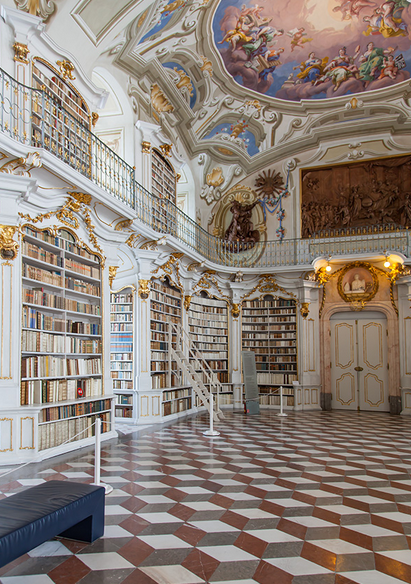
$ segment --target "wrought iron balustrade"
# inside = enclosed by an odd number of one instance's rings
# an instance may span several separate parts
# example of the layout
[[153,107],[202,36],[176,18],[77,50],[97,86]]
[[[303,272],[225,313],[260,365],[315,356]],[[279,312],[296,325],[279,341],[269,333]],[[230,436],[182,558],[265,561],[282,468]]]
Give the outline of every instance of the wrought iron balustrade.
[[255,267],[260,269],[293,266],[308,266],[316,258],[323,256],[337,256],[367,254],[381,254],[385,252],[399,252],[410,258],[410,237],[408,231],[393,229],[389,226],[378,226],[362,229],[325,233],[311,239],[285,239],[281,241],[260,241],[245,249],[243,242],[227,242],[207,232],[171,202],[153,195],[135,180],[135,170],[96,136],[78,119],[65,110],[63,105],[45,90],[37,90],[19,83],[0,68],[1,101],[0,106],[0,131],[22,144],[46,150],[83,175],[114,197],[135,211],[137,219],[160,234],[171,235],[213,263],[235,268]]

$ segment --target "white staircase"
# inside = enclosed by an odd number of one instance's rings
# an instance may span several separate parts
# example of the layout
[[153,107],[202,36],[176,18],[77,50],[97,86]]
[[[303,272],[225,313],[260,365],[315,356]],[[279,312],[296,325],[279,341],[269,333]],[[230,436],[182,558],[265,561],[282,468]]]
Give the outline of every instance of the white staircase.
[[169,359],[176,362],[178,367],[184,376],[187,384],[191,385],[200,402],[210,411],[210,392],[214,393],[213,408],[213,417],[214,421],[225,418],[219,406],[219,397],[222,390],[222,386],[217,376],[212,370],[206,361],[202,358],[201,354],[195,347],[190,337],[187,332],[183,330],[180,324],[169,322],[169,337],[168,341],[169,353]]

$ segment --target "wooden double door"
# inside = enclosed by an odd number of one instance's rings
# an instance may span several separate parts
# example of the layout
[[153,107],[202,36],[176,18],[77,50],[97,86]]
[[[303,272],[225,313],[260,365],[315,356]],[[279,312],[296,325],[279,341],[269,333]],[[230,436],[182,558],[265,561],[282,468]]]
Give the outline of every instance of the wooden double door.
[[337,313],[331,317],[331,375],[332,409],[338,409],[376,411],[382,412],[389,411],[388,373],[387,354],[387,321],[383,314],[378,312],[364,312],[355,314],[349,313]]

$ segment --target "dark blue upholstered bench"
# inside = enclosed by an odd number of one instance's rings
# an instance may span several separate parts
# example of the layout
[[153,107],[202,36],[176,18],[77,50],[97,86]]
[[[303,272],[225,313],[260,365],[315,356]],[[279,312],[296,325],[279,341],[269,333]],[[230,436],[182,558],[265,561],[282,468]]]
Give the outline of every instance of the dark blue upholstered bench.
[[92,542],[104,534],[104,515],[105,491],[104,487],[66,481],[49,481],[0,500],[0,568],[3,566],[57,535],[64,537],[83,541]]

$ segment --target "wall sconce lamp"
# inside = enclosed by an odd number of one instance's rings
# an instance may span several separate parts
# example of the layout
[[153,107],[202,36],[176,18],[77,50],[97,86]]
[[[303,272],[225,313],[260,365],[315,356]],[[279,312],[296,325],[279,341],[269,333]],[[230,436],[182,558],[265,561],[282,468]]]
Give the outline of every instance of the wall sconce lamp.
[[389,254],[386,254],[385,252],[385,259],[384,264],[383,264],[385,268],[389,268],[391,266],[390,262],[388,258],[389,258]]

